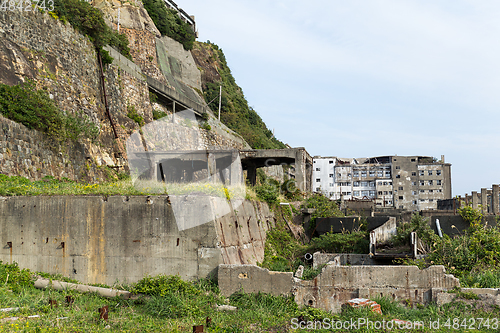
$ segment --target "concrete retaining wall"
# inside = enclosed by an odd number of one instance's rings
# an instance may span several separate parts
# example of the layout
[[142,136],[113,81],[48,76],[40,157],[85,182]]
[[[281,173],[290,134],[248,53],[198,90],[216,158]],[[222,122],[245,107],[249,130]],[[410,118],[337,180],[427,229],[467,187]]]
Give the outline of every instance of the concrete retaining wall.
[[[189,196],[142,196],[136,197],[114,196],[109,197],[93,196],[57,196],[53,197],[0,197],[0,260],[7,262],[17,261],[22,268],[51,273],[59,273],[86,283],[134,282],[149,274],[178,274],[184,279],[194,279],[214,273],[219,264],[253,264],[263,260],[266,231],[274,225],[274,218],[265,204],[246,201],[234,202],[231,207],[224,198],[205,197],[205,201]],[[202,222],[193,224],[193,220]]]

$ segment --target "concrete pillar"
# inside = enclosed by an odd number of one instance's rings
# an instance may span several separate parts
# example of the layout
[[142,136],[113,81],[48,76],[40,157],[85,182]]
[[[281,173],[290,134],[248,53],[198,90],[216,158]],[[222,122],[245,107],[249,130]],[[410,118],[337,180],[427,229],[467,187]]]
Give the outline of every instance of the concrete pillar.
[[467,192],[465,195],[465,206],[468,206],[469,204],[469,198]]
[[214,182],[216,182],[217,179],[216,174],[216,162],[215,155],[211,153],[208,153],[207,160],[207,166],[209,178],[209,181]]
[[482,188],[481,191],[481,199],[482,211],[483,215],[487,215],[488,213],[488,209],[487,190],[486,188]]
[[243,178],[241,160],[240,161],[239,151],[233,149],[232,154],[232,160],[230,170],[230,185],[237,185],[242,183]]
[[500,214],[500,202],[499,193],[500,185],[496,184],[498,185],[492,185],[492,210],[493,214],[498,215]]
[[477,209],[478,207],[478,195],[476,191],[472,191],[472,207],[473,209]]
[[301,149],[297,149],[295,155],[295,179],[297,188],[302,191],[306,191],[307,189],[307,181],[305,157],[305,151]]

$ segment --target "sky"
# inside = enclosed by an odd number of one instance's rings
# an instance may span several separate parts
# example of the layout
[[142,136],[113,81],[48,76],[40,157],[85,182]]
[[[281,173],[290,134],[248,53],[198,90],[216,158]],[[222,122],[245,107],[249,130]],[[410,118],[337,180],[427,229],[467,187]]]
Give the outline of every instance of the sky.
[[418,155],[440,157],[445,154],[445,161],[452,164],[452,195],[462,195],[500,183],[500,42],[500,2],[496,0],[363,0],[308,0],[176,0],[177,5],[195,17],[201,43],[208,40],[222,48],[237,84],[242,88],[249,105],[256,110],[278,139],[294,147],[305,147],[312,156],[365,157],[389,155]]

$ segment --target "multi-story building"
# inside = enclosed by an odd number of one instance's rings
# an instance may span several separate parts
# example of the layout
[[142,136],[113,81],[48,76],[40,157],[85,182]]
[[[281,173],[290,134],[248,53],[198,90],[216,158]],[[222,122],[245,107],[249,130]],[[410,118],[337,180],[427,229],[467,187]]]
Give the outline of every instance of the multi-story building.
[[318,157],[314,157],[313,188],[316,192],[321,192],[332,199],[338,199],[342,197],[346,200],[355,199],[364,199],[375,200],[377,207],[391,207],[408,210],[424,210],[437,208],[437,200],[451,199],[451,164],[444,163],[444,155],[439,161],[435,158],[424,156],[386,156],[367,158],[342,159],[334,157]]

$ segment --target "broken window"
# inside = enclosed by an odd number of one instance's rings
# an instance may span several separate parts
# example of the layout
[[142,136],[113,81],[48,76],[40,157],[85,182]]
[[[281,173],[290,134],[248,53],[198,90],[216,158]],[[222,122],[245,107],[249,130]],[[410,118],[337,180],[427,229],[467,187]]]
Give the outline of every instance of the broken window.
[[437,180],[436,183],[438,185],[442,185],[442,180]]
[[333,162],[335,161],[331,160],[330,159],[329,164],[333,164]]
[[413,158],[412,157],[411,162],[416,162],[416,160],[417,159]]
[[431,176],[432,176],[433,172],[432,170],[428,170],[428,175]]
[[316,168],[316,171],[320,171],[320,168]]
[[318,178],[317,180],[316,178],[316,182],[320,182],[322,180]]
[[433,193],[433,190],[429,190],[429,193]]
[[412,203],[414,204],[412,205],[414,205],[418,204],[417,203],[416,199],[415,201],[414,199]]
[[425,182],[424,181],[420,181],[420,186],[424,186],[425,184]]
[[439,175],[437,176],[441,175],[441,170],[436,170],[436,175]]
[[417,184],[414,180],[411,184],[412,186],[416,186]]
[[370,187],[375,187],[375,185],[376,185],[374,181],[370,181],[369,184]]
[[404,187],[400,186],[399,185],[398,190],[403,190],[403,188]]
[[360,182],[358,181],[354,181],[353,184],[354,187],[359,187],[360,186]]
[[418,174],[416,172],[411,172],[413,173],[410,175],[415,176]]
[[384,191],[384,195],[388,195],[388,191]]
[[358,171],[354,171],[353,174],[354,177],[359,177],[359,172]]
[[396,175],[396,178],[400,178],[400,175]]
[[419,173],[420,176],[424,176],[424,170],[420,170]]
[[417,195],[417,191],[412,191],[412,195]]
[[375,171],[369,171],[369,176],[371,177],[375,177]]
[[334,174],[329,174],[329,177],[332,178],[334,177]]
[[400,169],[400,166],[398,166],[394,167],[398,170]]
[[390,171],[385,171],[385,176],[386,178],[390,178],[391,176],[391,175]]
[[433,185],[433,180],[429,180],[428,183],[428,185]]
[[383,171],[378,171],[377,174],[378,177],[383,177]]
[[367,172],[365,171],[361,171],[361,177],[367,177]]
[[425,193],[425,190],[420,190],[420,193]]
[[384,193],[382,191],[378,191],[378,195],[382,195]]
[[403,200],[404,197],[403,196],[399,196],[399,199],[402,200]]

